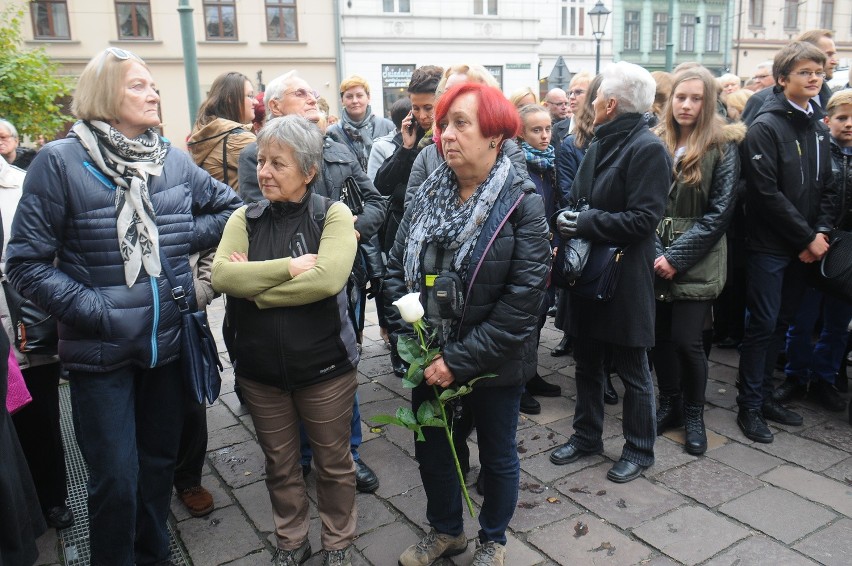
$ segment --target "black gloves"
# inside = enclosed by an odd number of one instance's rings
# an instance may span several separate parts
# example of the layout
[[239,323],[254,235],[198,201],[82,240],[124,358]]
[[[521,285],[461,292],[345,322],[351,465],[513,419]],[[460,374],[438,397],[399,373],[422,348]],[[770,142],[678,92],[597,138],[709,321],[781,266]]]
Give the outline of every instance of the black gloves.
[[561,235],[566,238],[573,238],[577,233],[577,224],[579,212],[575,211],[565,210],[557,214],[556,225],[558,230]]

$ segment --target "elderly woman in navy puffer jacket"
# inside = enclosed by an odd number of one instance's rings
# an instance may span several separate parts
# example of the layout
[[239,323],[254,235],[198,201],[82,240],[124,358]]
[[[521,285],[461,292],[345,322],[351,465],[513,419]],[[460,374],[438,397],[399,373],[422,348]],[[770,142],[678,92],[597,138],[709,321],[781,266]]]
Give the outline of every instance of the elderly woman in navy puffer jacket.
[[92,565],[127,566],[165,563],[169,557],[168,519],[172,477],[181,429],[184,384],[180,364],[180,315],[160,261],[169,261],[191,304],[195,301],[188,255],[216,246],[228,217],[241,204],[238,195],[195,165],[188,156],[157,135],[159,98],[146,64],[132,53],[111,47],[93,58],[81,73],[72,108],[78,119],[68,137],[45,146],[29,169],[7,251],[7,274],[14,287],[58,319],[60,358],[69,372],[76,437],[89,469],[88,500]]

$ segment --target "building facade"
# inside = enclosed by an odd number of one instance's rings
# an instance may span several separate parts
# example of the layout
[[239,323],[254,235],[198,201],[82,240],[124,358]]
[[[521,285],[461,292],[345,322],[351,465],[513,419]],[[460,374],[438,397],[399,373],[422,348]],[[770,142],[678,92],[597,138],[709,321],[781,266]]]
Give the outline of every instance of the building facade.
[[[201,95],[202,101],[214,79],[223,72],[238,71],[249,77],[256,86],[294,68],[336,109],[337,74],[335,0],[190,0]],[[190,117],[186,85],[182,39],[177,0],[44,0],[22,4],[30,13],[23,31],[26,47],[43,47],[52,58],[60,64],[62,74],[77,77],[89,59],[98,52],[111,46],[133,51],[147,62],[160,91],[163,132],[176,146],[183,147],[195,117]],[[0,5],[22,3],[0,0]]]
[[[345,76],[356,74],[363,76],[371,84],[373,112],[384,113],[397,98],[404,96],[411,73],[416,67],[429,64],[445,67],[460,63],[478,63],[490,70],[506,94],[527,87],[545,93],[551,86],[566,86],[572,75],[580,70],[595,71],[595,41],[592,35],[587,14],[595,0],[434,0],[428,1],[396,0],[337,0],[340,4],[342,69]],[[610,43],[606,35],[602,45],[601,61],[611,60]]]
[[680,0],[671,3],[671,14],[669,0],[619,0],[613,15],[613,49],[614,60],[624,60],[641,65],[651,71],[666,70],[666,63],[668,27],[672,24],[673,68],[682,62],[697,61],[719,75],[731,69],[731,47],[735,25],[734,0]]

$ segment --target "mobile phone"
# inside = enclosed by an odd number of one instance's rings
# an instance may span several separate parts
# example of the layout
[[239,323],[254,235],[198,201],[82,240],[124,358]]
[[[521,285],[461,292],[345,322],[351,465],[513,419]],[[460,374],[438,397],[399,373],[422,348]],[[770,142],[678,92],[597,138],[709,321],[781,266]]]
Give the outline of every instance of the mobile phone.
[[410,112],[408,116],[410,118],[410,122],[408,126],[407,127],[407,131],[409,134],[413,134],[415,132],[416,124],[414,117],[412,112]]

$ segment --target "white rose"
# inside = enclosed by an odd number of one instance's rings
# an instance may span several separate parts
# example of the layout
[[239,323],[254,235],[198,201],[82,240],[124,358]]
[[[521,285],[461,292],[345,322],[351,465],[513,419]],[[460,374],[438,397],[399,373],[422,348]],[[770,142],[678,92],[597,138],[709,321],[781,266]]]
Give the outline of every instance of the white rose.
[[414,323],[420,320],[424,315],[424,309],[420,302],[420,293],[409,293],[391,304],[397,307],[403,320],[409,323]]

